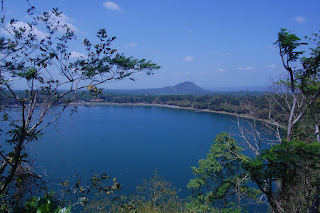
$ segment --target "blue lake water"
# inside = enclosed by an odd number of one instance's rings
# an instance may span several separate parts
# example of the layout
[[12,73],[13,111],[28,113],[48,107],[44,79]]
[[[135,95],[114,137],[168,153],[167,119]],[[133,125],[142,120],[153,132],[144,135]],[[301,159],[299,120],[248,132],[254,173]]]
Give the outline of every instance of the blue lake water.
[[187,184],[189,179],[193,177],[191,166],[197,166],[198,160],[205,157],[217,134],[223,131],[234,133],[238,131],[234,116],[219,114],[161,107],[121,106],[79,106],[77,112],[71,116],[67,111],[61,116],[57,123],[54,123],[45,130],[42,138],[30,146],[31,157],[35,160],[35,166],[38,172],[50,179],[57,179],[66,180],[76,174],[86,177],[91,176],[94,169],[94,173],[105,172],[112,177],[116,177],[122,185],[122,193],[133,193],[144,177],[151,177],[157,168],[161,177],[171,182],[176,189],[182,189],[180,196],[185,197],[188,193]]

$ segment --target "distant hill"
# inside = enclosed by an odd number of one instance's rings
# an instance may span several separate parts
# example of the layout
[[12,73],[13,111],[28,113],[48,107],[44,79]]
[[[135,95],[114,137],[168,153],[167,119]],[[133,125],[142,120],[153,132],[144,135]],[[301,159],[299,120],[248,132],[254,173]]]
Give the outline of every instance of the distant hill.
[[171,94],[190,94],[194,95],[207,94],[212,93],[211,91],[205,90],[195,84],[191,82],[185,82],[172,86],[156,89],[155,90],[162,93]]
[[203,89],[195,84],[191,82],[184,82],[173,86],[169,86],[161,88],[144,89],[132,90],[105,90],[107,91],[115,93],[132,94],[140,94],[159,95],[177,94],[194,95],[202,95],[213,94],[214,92],[207,90]]

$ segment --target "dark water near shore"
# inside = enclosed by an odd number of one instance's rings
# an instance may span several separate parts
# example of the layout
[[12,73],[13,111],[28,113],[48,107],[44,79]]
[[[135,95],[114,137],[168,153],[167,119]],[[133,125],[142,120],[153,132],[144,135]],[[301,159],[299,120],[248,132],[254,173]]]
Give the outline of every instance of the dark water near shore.
[[[61,191],[60,182],[68,180],[71,184],[80,178],[84,183],[95,174],[107,173],[111,178],[116,177],[118,182],[122,185],[121,194],[130,194],[136,192],[136,186],[141,184],[143,178],[151,178],[157,168],[160,176],[166,180],[172,182],[173,187],[181,191],[177,194],[182,198],[186,198],[190,193],[186,186],[190,178],[194,178],[191,167],[198,165],[198,160],[206,157],[216,135],[224,131],[233,134],[238,132],[235,116],[205,112],[198,112],[182,109],[148,106],[116,106],[102,105],[100,106],[79,106],[76,113],[71,116],[71,109],[67,109],[62,115],[57,122],[52,123],[48,128],[44,130],[43,135],[38,141],[34,141],[28,145],[28,151],[33,169],[47,181],[49,190]],[[18,118],[21,114],[18,109],[9,109],[11,116]],[[0,127],[4,132],[8,131],[7,122],[2,122]],[[251,206],[248,211],[253,212],[256,207]],[[3,141],[9,136],[1,135]],[[259,212],[263,211],[261,207],[257,207]],[[59,107],[53,109],[58,111]],[[6,144],[2,144],[4,149]],[[242,141],[238,140],[239,145]]]
[[104,172],[113,177],[117,177],[118,181],[123,185],[122,192],[127,193],[134,192],[136,187],[144,177],[151,177],[156,168],[162,178],[172,182],[174,187],[182,190],[180,195],[184,196],[188,194],[186,186],[189,179],[193,177],[190,167],[197,166],[198,160],[205,157],[217,134],[223,131],[231,133],[237,132],[235,117],[228,115],[158,107],[112,106],[94,106],[88,107],[80,106],[77,113],[71,116],[68,112],[64,113],[57,123],[54,123],[44,131],[44,136],[30,147],[31,155],[35,160],[35,168],[50,179],[67,179],[75,174],[79,174],[84,177],[92,175],[91,170],[95,173]]

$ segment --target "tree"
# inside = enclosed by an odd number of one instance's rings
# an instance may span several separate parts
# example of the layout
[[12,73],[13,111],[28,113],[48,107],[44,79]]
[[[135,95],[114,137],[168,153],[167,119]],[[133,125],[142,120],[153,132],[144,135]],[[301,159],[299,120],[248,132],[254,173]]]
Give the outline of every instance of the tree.
[[144,178],[139,186],[135,187],[137,188],[136,194],[117,196],[112,199],[109,197],[103,197],[99,199],[95,199],[87,204],[86,203],[85,210],[87,212],[93,212],[97,211],[102,212],[184,212],[184,202],[178,197],[177,192],[173,186],[172,188],[172,183],[167,181],[160,177],[156,169],[153,177],[149,178]]
[[[291,93],[292,97],[292,102],[291,107],[289,107],[290,112],[288,120],[286,140],[291,142],[295,125],[298,123],[302,116],[306,114],[308,110],[312,107],[314,103],[320,95],[320,90],[318,82],[318,73],[320,64],[319,47],[320,49],[319,40],[316,48],[310,48],[311,52],[310,51],[311,57],[307,57],[299,58],[305,52],[301,51],[297,51],[297,48],[302,45],[307,45],[307,43],[303,42],[294,34],[290,34],[286,29],[282,28],[278,35],[278,39],[274,44],[279,47],[279,50],[283,65],[289,76],[286,80],[279,82],[283,85],[288,87]],[[300,107],[296,105],[298,105],[298,96],[302,96],[301,99]],[[300,59],[301,64],[298,66],[294,63]]]
[[267,196],[272,212],[280,213],[287,212],[307,212],[310,208],[316,191],[317,177],[320,167],[320,143],[306,143],[302,141],[285,141],[280,144],[273,146],[271,149],[263,150],[259,156],[250,160],[245,164],[252,180],[257,183],[260,190]]
[[144,210],[151,212],[180,212],[183,207],[182,203],[180,199],[177,194],[177,192],[172,185],[172,183],[167,181],[160,177],[157,170],[155,170],[153,177],[147,179],[147,178],[143,179],[142,183],[137,187],[137,191],[140,196],[140,200],[137,201],[138,209]]
[[[81,42],[77,41],[75,33],[66,24],[62,24],[59,20],[62,14],[56,7],[52,11],[41,13],[37,12],[33,6],[27,11],[32,20],[29,24],[12,19],[7,24],[3,18],[0,26],[7,32],[8,36],[0,38],[0,49],[1,53],[0,66],[0,86],[8,91],[15,100],[16,105],[19,109],[21,115],[17,118],[11,116],[4,99],[1,100],[1,111],[5,111],[2,119],[10,124],[11,129],[6,134],[10,137],[6,141],[8,148],[0,150],[1,161],[0,170],[0,192],[1,202],[6,206],[8,197],[18,201],[25,192],[23,185],[32,177],[37,177],[28,166],[28,154],[26,150],[28,143],[35,141],[42,134],[42,130],[56,120],[70,104],[76,101],[77,94],[83,89],[88,89],[93,95],[102,91],[97,87],[103,83],[121,80],[126,78],[134,80],[133,75],[138,72],[144,72],[149,75],[160,66],[144,59],[140,60],[120,54],[111,45],[116,38],[108,36],[105,29],[100,29],[97,33],[97,44],[85,39]],[[75,44],[81,45],[88,54],[75,60],[71,58],[71,47]],[[20,96],[13,86],[18,83],[25,84],[28,89]],[[49,121],[45,121],[46,116],[50,113],[56,114]]]
[[203,211],[205,212],[211,210],[218,209],[222,211],[229,211],[233,210],[240,213],[242,204],[244,204],[244,200],[248,200],[256,195],[256,190],[247,186],[246,184],[248,180],[247,175],[241,165],[246,158],[242,153],[242,148],[238,146],[234,138],[230,137],[227,133],[223,132],[216,136],[215,143],[211,146],[210,151],[207,155],[206,159],[199,160],[199,167],[191,167],[196,177],[190,180],[188,186],[192,193],[191,202],[188,204],[190,209],[197,211]]
[[276,83],[284,89],[282,93],[278,94],[276,99],[272,94],[270,97],[270,106],[269,117],[274,120],[282,115],[283,118],[287,119],[286,132],[285,136],[280,140],[278,145],[272,147],[268,150],[264,150],[259,156],[250,160],[246,163],[246,167],[250,174],[251,179],[256,182],[261,190],[267,197],[273,212],[308,212],[318,212],[320,195],[319,167],[320,149],[320,144],[313,141],[319,141],[319,133],[318,129],[319,117],[319,106],[320,84],[319,80],[320,52],[320,38],[318,34],[314,34],[314,39],[309,39],[313,44],[308,57],[302,57],[305,51],[299,51],[298,48],[308,43],[303,42],[294,34],[285,29],[281,29],[278,35],[278,39],[274,44],[279,47],[280,56],[284,67],[288,74],[288,78],[282,80]]

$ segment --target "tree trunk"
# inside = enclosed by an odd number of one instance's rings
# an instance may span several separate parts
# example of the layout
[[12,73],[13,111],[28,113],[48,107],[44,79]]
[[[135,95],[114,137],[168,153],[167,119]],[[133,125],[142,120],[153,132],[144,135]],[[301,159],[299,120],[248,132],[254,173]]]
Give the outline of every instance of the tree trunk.
[[315,132],[317,140],[317,142],[320,142],[319,128],[318,124],[316,122],[315,127]]
[[319,209],[320,201],[320,183],[318,178],[318,182],[315,196],[314,197],[312,205],[310,209],[309,213],[318,213]]
[[292,108],[291,109],[289,118],[288,123],[287,137],[287,141],[291,141],[292,133],[294,124],[293,123],[294,114],[296,109],[297,99],[295,91],[294,81],[293,74],[293,70],[292,72],[291,68],[286,69],[289,71],[290,76],[291,90],[293,98]]

